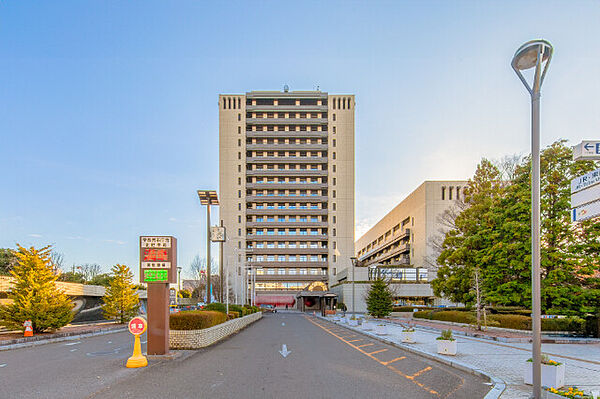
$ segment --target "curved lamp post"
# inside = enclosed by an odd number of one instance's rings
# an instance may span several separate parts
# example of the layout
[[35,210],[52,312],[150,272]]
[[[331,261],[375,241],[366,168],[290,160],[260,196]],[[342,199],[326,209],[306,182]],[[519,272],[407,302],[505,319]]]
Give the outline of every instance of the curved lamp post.
[[[532,117],[532,182],[531,196],[532,202],[531,236],[532,240],[532,326],[533,342],[532,349],[533,371],[533,394],[535,399],[541,399],[541,336],[540,271],[540,99],[541,87],[550,63],[553,52],[553,46],[546,40],[533,40],[522,45],[516,52],[510,64],[531,95]],[[521,72],[535,67],[533,81],[530,86]]]

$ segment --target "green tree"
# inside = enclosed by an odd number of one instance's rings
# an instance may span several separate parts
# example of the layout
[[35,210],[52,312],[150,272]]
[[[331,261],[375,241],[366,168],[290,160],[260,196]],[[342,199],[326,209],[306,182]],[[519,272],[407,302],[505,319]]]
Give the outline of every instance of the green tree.
[[105,319],[117,319],[121,324],[125,323],[138,314],[139,304],[139,300],[133,280],[133,274],[128,266],[117,264],[111,270],[113,277],[108,288],[103,298],[103,303],[102,307]]
[[17,263],[18,259],[11,249],[5,248],[0,248],[0,275],[9,275],[12,268]]
[[51,247],[47,246],[38,250],[33,247],[25,248],[17,244],[17,251],[13,251],[18,261],[9,272],[15,281],[8,296],[14,302],[5,306],[0,306],[0,318],[7,327],[17,329],[23,329],[23,323],[27,320],[32,320],[33,331],[38,333],[43,331],[59,329],[69,323],[73,319],[72,305],[68,298],[55,284],[57,277],[53,272],[53,267],[50,257]]
[[94,285],[98,285],[108,287],[113,278],[109,273],[104,273],[96,275],[88,281],[87,280],[86,284]]
[[368,313],[373,316],[379,318],[387,316],[392,312],[393,306],[393,297],[387,283],[382,279],[377,279],[372,283],[367,295],[366,301]]
[[[485,249],[491,245],[489,233],[495,228],[496,222],[491,216],[490,211],[503,194],[503,184],[500,171],[488,159],[483,159],[477,167],[475,174],[464,189],[465,196],[464,200],[467,207],[454,219],[454,228],[447,232],[442,246],[442,250],[437,260],[439,264],[437,278],[432,281],[432,287],[436,295],[448,297],[455,302],[470,304],[477,300],[477,294],[475,288],[475,276],[483,266],[485,259]],[[479,292],[485,292],[481,283]]]
[[[435,294],[444,295],[457,302],[472,303],[473,299],[470,281],[474,270],[480,271],[480,286],[484,294],[485,301],[499,305],[531,307],[531,185],[530,158],[524,160],[515,168],[510,180],[503,180],[497,185],[478,185],[487,189],[480,192],[481,196],[470,196],[473,182],[480,176],[491,182],[496,180],[494,174],[482,173],[482,163],[469,183],[466,201],[468,206],[455,220],[456,228],[446,233],[441,254],[438,259],[440,266],[437,277],[432,283]],[[592,221],[576,224],[570,223],[570,180],[595,168],[594,162],[573,162],[571,149],[561,139],[543,150],[541,156],[541,245],[542,311],[550,313],[574,314],[599,311],[600,294],[598,258],[600,254],[600,221]]]
[[74,283],[79,283],[84,284],[85,280],[84,276],[80,273],[74,272],[70,271],[72,272],[65,272],[61,273],[58,277],[58,281]]

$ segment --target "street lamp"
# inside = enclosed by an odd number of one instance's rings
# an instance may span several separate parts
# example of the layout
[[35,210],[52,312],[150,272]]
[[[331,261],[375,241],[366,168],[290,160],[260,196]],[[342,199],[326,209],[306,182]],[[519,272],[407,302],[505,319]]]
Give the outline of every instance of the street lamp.
[[[553,51],[552,45],[547,40],[533,40],[522,45],[516,52],[510,64],[530,94],[532,111],[532,186],[531,190],[532,206],[531,234],[532,238],[532,326],[533,342],[532,349],[533,371],[533,391],[534,399],[541,399],[541,326],[540,261],[540,101],[541,87],[552,57]],[[532,85],[528,84],[521,71],[535,68]]]
[[201,203],[201,205],[206,205],[207,213],[207,229],[206,233],[207,243],[207,304],[211,302],[211,285],[210,281],[211,271],[211,256],[210,251],[211,247],[210,232],[210,206],[219,204],[217,192],[213,190],[198,190],[197,193]]
[[181,288],[181,273],[182,267],[177,267],[178,277],[177,276],[178,286],[176,298],[176,304],[178,304],[178,298],[180,294]]
[[352,267],[352,313],[355,314],[355,267],[358,261],[357,257],[351,257]]

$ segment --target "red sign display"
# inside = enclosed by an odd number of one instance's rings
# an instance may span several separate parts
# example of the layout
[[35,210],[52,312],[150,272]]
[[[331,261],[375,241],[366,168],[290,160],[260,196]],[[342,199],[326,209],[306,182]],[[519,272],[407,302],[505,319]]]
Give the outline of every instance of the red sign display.
[[155,284],[160,283],[164,284],[177,282],[177,256],[176,252],[177,246],[177,241],[175,237],[169,236],[140,236],[140,281],[146,283],[151,283]]
[[140,316],[138,316],[129,321],[129,325],[128,327],[130,332],[134,335],[140,335],[144,333],[146,331],[147,325],[146,319]]

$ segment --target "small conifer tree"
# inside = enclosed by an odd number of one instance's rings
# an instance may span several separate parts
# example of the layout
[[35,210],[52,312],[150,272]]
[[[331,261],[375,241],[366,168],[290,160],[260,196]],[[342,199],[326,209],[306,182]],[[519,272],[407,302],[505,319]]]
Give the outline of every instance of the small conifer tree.
[[23,323],[27,320],[31,320],[33,331],[39,333],[48,330],[58,329],[69,323],[73,317],[72,311],[73,306],[68,297],[55,284],[57,277],[53,271],[53,266],[50,258],[51,254],[51,247],[47,246],[38,250],[33,247],[25,248],[17,244],[17,250],[13,252],[18,260],[9,273],[16,281],[7,296],[13,301],[10,305],[0,306],[0,319],[5,326],[16,329],[23,329]]
[[371,286],[366,300],[368,313],[377,318],[388,316],[392,312],[393,306],[393,299],[392,294],[386,283],[383,279],[376,279]]
[[108,288],[103,298],[103,303],[102,307],[105,319],[116,319],[122,324],[127,322],[132,318],[137,315],[139,308],[139,298],[136,292],[136,288],[133,282],[133,274],[127,265],[116,264],[111,270],[113,277]]

